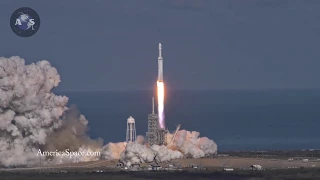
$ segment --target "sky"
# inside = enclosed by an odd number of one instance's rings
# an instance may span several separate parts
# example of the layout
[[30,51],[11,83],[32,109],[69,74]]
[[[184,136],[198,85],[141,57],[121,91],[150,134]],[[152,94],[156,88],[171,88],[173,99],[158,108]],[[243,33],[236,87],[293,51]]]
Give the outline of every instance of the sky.
[[[169,89],[192,90],[235,89],[265,89],[320,88],[319,78],[320,54],[319,48],[320,40],[320,1],[316,0],[212,0],[59,0],[50,1],[35,0],[2,0],[0,4],[0,56],[8,57],[13,56],[19,56],[25,59],[27,64],[47,59],[58,70],[62,81],[56,91],[110,91],[143,90],[152,89],[156,86],[157,70],[158,42],[162,42],[164,65],[164,82]],[[9,23],[11,14],[20,7],[29,7],[33,9],[39,14],[41,21],[40,29],[34,36],[27,38],[18,37],[11,31]]]

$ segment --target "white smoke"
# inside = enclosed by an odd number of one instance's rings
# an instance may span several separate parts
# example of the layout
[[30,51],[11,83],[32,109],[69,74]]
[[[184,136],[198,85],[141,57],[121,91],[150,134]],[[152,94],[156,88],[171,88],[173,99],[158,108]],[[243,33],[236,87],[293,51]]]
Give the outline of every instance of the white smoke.
[[124,142],[114,143],[110,142],[102,148],[101,153],[101,158],[104,159],[108,160],[119,159],[122,152],[124,151],[127,144],[128,143]]
[[[208,156],[214,156],[217,152],[217,146],[215,142],[211,140],[206,137],[199,137],[200,133],[194,131],[190,132],[185,130],[180,130],[172,140],[173,134],[167,133],[168,144],[167,146],[163,145],[162,146],[154,145],[149,148],[147,144],[143,144],[143,138],[141,137],[137,138],[137,142],[129,143],[125,146],[114,145],[112,149],[110,148],[111,144],[105,146],[104,150],[104,154],[112,154],[109,159],[118,159],[122,162],[127,166],[135,163],[166,162],[170,161],[174,159],[182,158],[187,156],[193,158],[198,158]],[[120,156],[118,152],[122,152]]]
[[136,139],[136,142],[140,144],[144,144],[145,141],[144,136],[138,135]]
[[151,148],[153,151],[155,155],[155,161],[158,162],[164,162],[172,160],[172,159],[183,158],[183,154],[179,151],[170,149],[166,146],[162,145],[163,146],[156,145],[151,146]]
[[214,155],[217,151],[217,147],[216,143],[212,140],[211,140],[206,137],[201,137],[200,139],[200,133],[195,131],[189,132],[191,131],[181,130],[179,131],[178,131],[175,137],[171,143],[172,135],[173,134],[168,134],[167,139],[169,139],[168,145],[169,143],[169,148],[178,150],[182,152],[185,156],[190,156],[193,158],[197,158]]
[[125,149],[121,154],[120,156],[120,160],[127,166],[129,166],[134,163],[149,163],[154,161],[155,155],[153,151],[145,145],[140,144],[137,142],[132,142],[128,143]]
[[0,165],[9,166],[30,165],[37,165],[39,162],[38,150],[65,150],[62,148],[68,148],[72,150],[77,150],[81,147],[99,147],[100,142],[93,141],[85,135],[86,127],[88,122],[85,117],[75,112],[70,111],[66,106],[69,99],[65,96],[58,96],[50,91],[60,83],[60,77],[56,69],[50,65],[48,61],[42,61],[25,66],[25,61],[19,57],[15,56],[10,58],[0,57]]

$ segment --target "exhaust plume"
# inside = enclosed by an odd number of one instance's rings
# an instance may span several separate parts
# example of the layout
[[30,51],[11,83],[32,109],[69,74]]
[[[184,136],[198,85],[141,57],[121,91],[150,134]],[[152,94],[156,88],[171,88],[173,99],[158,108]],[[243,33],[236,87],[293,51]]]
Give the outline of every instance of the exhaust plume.
[[165,122],[164,105],[164,83],[159,81],[157,81],[158,100],[158,116],[160,128],[165,129]]
[[[123,146],[115,145],[112,150],[110,147],[112,143],[110,143],[103,148],[106,152],[101,153],[103,154],[108,154],[109,160],[116,159],[120,159],[121,162],[127,166],[136,163],[166,162],[172,160],[185,157],[195,158],[199,158],[208,156],[212,156],[216,155],[217,151],[217,146],[215,142],[211,140],[206,137],[199,137],[200,133],[195,131],[190,132],[185,130],[180,130],[172,141],[173,134],[167,133],[167,139],[170,139],[167,146],[163,145],[162,146],[154,145],[149,148],[146,144],[142,144],[137,137],[137,141]],[[122,144],[121,142],[116,144]],[[122,152],[121,154],[118,152]]]
[[58,96],[50,91],[60,83],[60,77],[56,69],[51,66],[49,62],[45,60],[25,66],[25,60],[17,56],[8,58],[0,57],[0,165],[9,166],[22,166],[26,165],[30,166],[39,164],[38,150],[59,150],[64,151],[66,148],[75,150],[97,147],[101,144],[101,141],[94,141],[87,137],[85,133],[88,121],[81,115],[72,108],[68,110],[66,106],[69,99],[65,96]]

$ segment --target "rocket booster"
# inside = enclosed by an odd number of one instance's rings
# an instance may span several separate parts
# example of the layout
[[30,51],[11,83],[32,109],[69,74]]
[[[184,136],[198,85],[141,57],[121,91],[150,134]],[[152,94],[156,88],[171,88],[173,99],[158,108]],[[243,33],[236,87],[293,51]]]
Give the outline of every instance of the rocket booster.
[[160,42],[159,45],[159,50],[158,65],[158,80],[159,82],[163,82],[163,61],[161,52],[162,50],[162,46]]

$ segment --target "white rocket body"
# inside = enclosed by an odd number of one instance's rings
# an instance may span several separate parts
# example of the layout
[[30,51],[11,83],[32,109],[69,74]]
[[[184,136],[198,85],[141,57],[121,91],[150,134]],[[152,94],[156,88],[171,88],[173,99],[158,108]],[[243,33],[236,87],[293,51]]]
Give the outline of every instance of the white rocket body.
[[158,80],[159,82],[163,82],[163,61],[161,52],[162,48],[162,46],[160,42],[159,45],[159,50],[158,65]]

